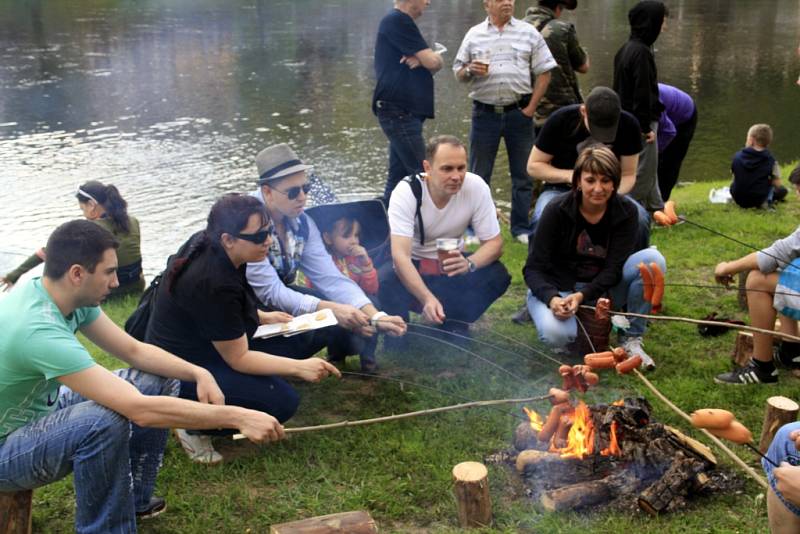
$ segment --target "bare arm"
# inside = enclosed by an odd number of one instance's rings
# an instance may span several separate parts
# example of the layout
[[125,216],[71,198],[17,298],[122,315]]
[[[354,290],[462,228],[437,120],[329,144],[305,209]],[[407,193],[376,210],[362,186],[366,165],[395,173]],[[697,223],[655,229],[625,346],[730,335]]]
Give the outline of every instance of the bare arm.
[[443,66],[443,61],[440,54],[436,53],[432,49],[428,48],[418,52],[413,56],[403,56],[401,59],[401,63],[405,63],[411,70],[422,66],[434,74],[440,70]]
[[590,68],[590,61],[587,54],[587,58],[584,64],[583,64],[577,68],[573,69],[577,72],[584,74],[588,72]]
[[441,323],[445,317],[442,305],[425,284],[421,276],[412,262],[411,256],[412,246],[412,238],[392,235],[391,240],[392,257],[398,278],[406,288],[423,306],[423,315],[429,320],[436,323]]
[[169,396],[149,396],[141,394],[134,386],[98,365],[81,371],[59,377],[59,381],[79,394],[100,404],[122,415],[136,424],[143,427],[200,429],[215,428],[238,429],[254,442],[279,440],[284,436],[283,428],[274,417],[262,412],[233,406],[203,404]]
[[536,76],[531,98],[529,104],[520,111],[528,117],[532,117],[540,100],[544,95],[549,85],[551,78],[551,72],[547,71]]
[[717,282],[726,285],[733,281],[733,275],[742,272],[748,272],[752,270],[758,270],[757,253],[753,252],[739,259],[728,262],[721,262],[715,267],[714,274]]
[[527,166],[527,172],[533,178],[551,184],[571,184],[572,176],[572,169],[559,169],[550,164],[554,156],[540,150],[534,145],[530,155]]
[[248,346],[247,337],[243,334],[240,338],[224,341],[213,341],[212,344],[229,366],[240,373],[256,375],[272,375],[296,377],[311,382],[318,382],[331,374],[341,378],[341,374],[335,366],[319,358],[311,358],[304,360],[297,360],[250,350]]
[[618,194],[627,194],[632,190],[635,184],[639,155],[637,154],[627,156],[622,156],[620,161],[622,174]]
[[481,268],[490,264],[499,258],[502,254],[503,244],[502,237],[500,234],[488,240],[482,241],[480,247],[468,259],[462,255],[460,251],[455,250],[450,253],[451,257],[443,260],[443,269],[449,277],[465,274],[469,272],[469,261],[475,264],[476,268]]
[[432,74],[438,72],[444,65],[441,55],[429,48],[419,51],[415,56],[424,68],[428,69]]
[[206,370],[153,345],[141,342],[132,337],[120,328],[101,311],[99,317],[94,321],[81,329],[83,334],[102,349],[140,370],[161,376],[196,382],[198,399],[202,402],[208,402],[216,404],[224,404],[224,397],[212,375]]

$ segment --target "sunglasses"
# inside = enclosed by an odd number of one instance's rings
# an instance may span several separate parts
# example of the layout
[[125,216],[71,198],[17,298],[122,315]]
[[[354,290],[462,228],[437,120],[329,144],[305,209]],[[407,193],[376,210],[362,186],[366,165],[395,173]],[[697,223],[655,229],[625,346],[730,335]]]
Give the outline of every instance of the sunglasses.
[[311,183],[306,183],[301,186],[292,187],[284,191],[277,189],[273,189],[273,190],[285,195],[286,195],[289,200],[295,200],[299,196],[301,191],[306,194],[310,193],[311,187]]
[[272,230],[272,226],[270,226],[265,229],[252,234],[246,234],[240,233],[235,235],[237,238],[251,242],[251,243],[259,245],[264,243],[268,238]]

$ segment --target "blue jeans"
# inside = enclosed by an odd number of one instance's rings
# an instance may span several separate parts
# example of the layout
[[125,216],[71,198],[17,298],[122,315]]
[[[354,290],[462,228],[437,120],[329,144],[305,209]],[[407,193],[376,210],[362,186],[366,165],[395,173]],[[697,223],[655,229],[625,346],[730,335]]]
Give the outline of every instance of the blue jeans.
[[[643,261],[646,265],[654,261],[666,274],[666,265],[664,257],[655,248],[649,248],[638,251],[627,258],[623,266],[622,278],[618,284],[609,291],[613,309],[620,310],[625,306],[630,313],[649,314],[652,305],[643,299],[643,284],[639,273],[638,264]],[[577,336],[578,328],[575,316],[564,320],[557,319],[549,308],[549,303],[544,303],[539,300],[528,290],[527,305],[537,331],[540,341],[556,347],[562,347],[575,340]],[[630,327],[624,334],[630,337],[643,336],[646,330],[646,320],[642,318],[631,318]],[[571,293],[571,291],[562,291],[558,293],[563,297]],[[579,290],[584,284],[578,283],[575,288],[575,292]]]
[[[9,434],[0,445],[0,491],[15,491],[36,488],[58,480],[73,472],[76,503],[75,527],[78,533],[136,533],[135,510],[144,510],[152,496],[167,437],[167,429],[141,428],[121,415],[74,392],[62,385],[55,411]],[[134,369],[120,369],[114,373],[132,384],[145,395],[178,396],[179,381],[156,376]]]
[[411,114],[402,108],[382,100],[377,111],[377,117],[380,125],[389,142],[389,163],[388,176],[382,200],[387,207],[391,194],[397,184],[405,177],[423,171],[422,162],[425,158],[425,143],[422,132],[424,119]]
[[501,137],[505,140],[512,186],[512,205],[510,221],[512,236],[530,233],[529,213],[532,199],[532,181],[526,170],[528,160],[533,144],[533,132],[532,119],[527,117],[517,108],[504,113],[498,113],[473,106],[472,121],[470,136],[470,171],[482,177],[488,184],[491,180],[493,169]]
[[[637,208],[638,216],[638,230],[636,242],[636,248],[639,250],[649,247],[650,225],[650,216],[646,209],[638,202],[629,196],[623,194],[622,198],[630,202]],[[557,196],[565,192],[563,189],[557,189],[550,186],[545,186],[537,199],[531,219],[531,238],[535,233],[536,226],[546,206]]]
[[[794,466],[800,465],[800,454],[793,440],[789,439],[789,434],[795,430],[800,430],[800,422],[795,422],[784,425],[780,428],[776,434],[765,455],[778,464],[785,461]],[[775,477],[773,472],[774,466],[767,461],[762,459],[761,463],[770,484],[775,493],[787,508],[795,515],[800,516],[800,507],[787,501],[781,493],[777,490]]]

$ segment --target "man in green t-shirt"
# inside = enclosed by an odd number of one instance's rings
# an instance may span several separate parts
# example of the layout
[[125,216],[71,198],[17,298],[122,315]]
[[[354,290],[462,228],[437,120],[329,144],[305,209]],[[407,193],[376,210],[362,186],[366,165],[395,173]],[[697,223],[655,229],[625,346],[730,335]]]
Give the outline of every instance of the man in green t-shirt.
[[[152,516],[166,509],[164,500],[152,495],[169,427],[237,429],[254,442],[282,439],[283,429],[276,419],[265,413],[224,404],[224,397],[211,373],[152,345],[139,342],[117,327],[99,308],[100,303],[117,284],[117,242],[108,231],[87,220],[67,222],[55,230],[48,241],[44,275],[17,288],[0,302],[0,427],[0,491],[15,491],[43,486],[73,472],[77,504],[75,522],[77,532],[136,532],[136,517]],[[78,330],[102,349],[132,366],[112,373],[96,363],[74,334]],[[196,382],[199,403],[176,398],[180,380]]]

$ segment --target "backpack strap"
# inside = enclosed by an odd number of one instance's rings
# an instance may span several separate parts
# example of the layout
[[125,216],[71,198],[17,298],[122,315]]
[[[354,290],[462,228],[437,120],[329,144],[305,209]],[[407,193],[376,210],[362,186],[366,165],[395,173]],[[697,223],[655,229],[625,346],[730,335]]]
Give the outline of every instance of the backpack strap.
[[404,177],[403,180],[408,183],[416,200],[416,210],[415,215],[419,226],[420,234],[420,245],[425,245],[425,235],[424,226],[421,214],[422,194],[422,178],[420,174],[415,174]]

